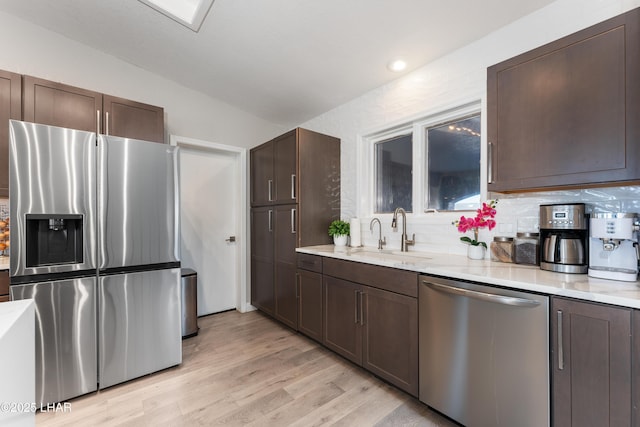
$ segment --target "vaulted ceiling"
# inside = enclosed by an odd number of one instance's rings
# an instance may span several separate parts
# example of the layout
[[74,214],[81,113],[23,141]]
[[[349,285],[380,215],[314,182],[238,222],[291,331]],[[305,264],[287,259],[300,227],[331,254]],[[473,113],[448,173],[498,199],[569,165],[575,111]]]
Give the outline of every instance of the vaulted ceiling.
[[[0,10],[36,24],[177,82],[279,125],[294,126],[359,96],[546,5],[553,0],[447,0],[215,0],[199,32],[194,32],[136,0],[0,0]],[[403,73],[393,73],[386,68],[387,62],[402,56],[409,64]]]

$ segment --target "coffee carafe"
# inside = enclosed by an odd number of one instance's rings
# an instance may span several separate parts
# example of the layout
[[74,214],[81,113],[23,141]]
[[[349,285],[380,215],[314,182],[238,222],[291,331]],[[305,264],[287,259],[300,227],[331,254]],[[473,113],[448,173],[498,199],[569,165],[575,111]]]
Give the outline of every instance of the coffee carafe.
[[588,238],[588,217],[585,204],[581,203],[540,205],[540,268],[557,272],[583,274],[588,272],[587,250]]
[[636,281],[638,274],[638,262],[639,258],[638,247],[638,231],[640,227],[640,222],[636,213],[594,213],[590,221],[590,242],[588,275],[593,277],[624,281]]

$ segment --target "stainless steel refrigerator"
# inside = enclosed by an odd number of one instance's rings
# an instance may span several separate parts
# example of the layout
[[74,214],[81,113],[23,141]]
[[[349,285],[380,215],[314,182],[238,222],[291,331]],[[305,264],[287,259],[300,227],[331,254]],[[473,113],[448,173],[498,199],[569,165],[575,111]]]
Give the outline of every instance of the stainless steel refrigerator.
[[179,236],[178,169],[177,148],[162,144],[17,121],[10,121],[10,211],[11,225],[10,268],[10,295],[13,300],[34,298],[36,307],[36,396],[38,404],[58,402],[182,363],[181,326]]

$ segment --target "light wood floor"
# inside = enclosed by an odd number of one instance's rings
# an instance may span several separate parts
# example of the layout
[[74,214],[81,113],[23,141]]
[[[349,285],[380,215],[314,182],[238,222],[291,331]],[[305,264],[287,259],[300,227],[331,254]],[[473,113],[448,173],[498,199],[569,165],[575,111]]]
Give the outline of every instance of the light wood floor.
[[183,341],[183,363],[179,366],[95,393],[70,400],[70,412],[39,412],[36,417],[37,426],[186,426],[209,425],[291,426],[454,426],[451,422],[431,411],[417,400],[380,380],[302,335],[297,334],[258,312],[244,313],[232,311],[199,318],[200,335]]

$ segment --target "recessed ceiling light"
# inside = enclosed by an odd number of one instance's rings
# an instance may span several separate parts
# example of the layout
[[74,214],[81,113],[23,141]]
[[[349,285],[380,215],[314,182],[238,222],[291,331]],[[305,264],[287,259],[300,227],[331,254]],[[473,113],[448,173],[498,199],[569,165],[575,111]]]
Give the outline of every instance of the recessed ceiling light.
[[397,72],[403,71],[406,68],[407,64],[404,60],[399,59],[391,61],[387,65],[387,67],[390,71]]
[[138,0],[179,23],[189,28],[195,32],[198,32],[214,0]]

